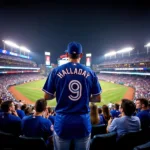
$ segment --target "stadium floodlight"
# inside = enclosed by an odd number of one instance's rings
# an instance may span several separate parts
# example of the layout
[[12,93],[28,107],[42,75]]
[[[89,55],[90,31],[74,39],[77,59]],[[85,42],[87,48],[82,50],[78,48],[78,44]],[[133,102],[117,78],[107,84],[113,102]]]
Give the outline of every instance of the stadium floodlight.
[[117,52],[114,51],[110,52],[104,55],[105,57],[110,56],[116,55],[116,53]]
[[29,53],[30,51],[30,50],[23,46],[20,46],[20,50],[24,51]]
[[150,47],[150,43],[149,43],[145,45],[143,46],[145,47]]
[[123,53],[132,51],[134,48],[130,47],[126,47],[128,48],[124,48],[116,52],[119,53]]
[[3,40],[4,43],[12,47],[17,48],[19,49],[20,47],[18,45],[11,41],[9,41],[5,40],[7,41]]
[[91,53],[87,53],[86,56],[87,57],[91,57],[93,55]]

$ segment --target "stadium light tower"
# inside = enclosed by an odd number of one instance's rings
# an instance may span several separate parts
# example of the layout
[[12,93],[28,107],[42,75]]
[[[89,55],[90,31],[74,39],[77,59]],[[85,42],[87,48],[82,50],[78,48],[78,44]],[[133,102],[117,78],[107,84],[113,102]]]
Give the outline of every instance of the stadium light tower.
[[110,51],[112,52],[106,53],[105,56],[104,54],[105,58],[109,56],[110,56],[111,59],[111,56],[115,55],[116,57],[116,52],[114,51]]
[[4,50],[5,48],[5,44],[6,44],[11,47],[14,48],[15,48],[19,49],[20,47],[18,45],[11,41],[5,40],[7,41],[3,40],[4,46]]
[[20,50],[24,51],[24,56],[26,51],[27,52],[29,57],[30,50],[23,46],[20,46]]
[[147,44],[143,46],[147,48],[147,55],[149,52],[150,43]]
[[4,50],[5,48],[5,44],[9,45],[11,48],[16,48],[20,50],[20,55],[22,50],[23,52],[24,50],[24,56],[26,51],[27,52],[29,57],[30,50],[23,46],[20,46],[11,41],[6,40],[2,40],[4,44]]
[[134,48],[130,47],[126,47],[128,48],[124,48],[116,52],[119,53],[123,53],[132,51]]
[[132,47],[126,47],[128,48],[124,48],[116,52],[118,53],[122,53],[122,57],[123,57],[123,53],[129,52],[129,56],[130,56],[130,52],[135,48]]

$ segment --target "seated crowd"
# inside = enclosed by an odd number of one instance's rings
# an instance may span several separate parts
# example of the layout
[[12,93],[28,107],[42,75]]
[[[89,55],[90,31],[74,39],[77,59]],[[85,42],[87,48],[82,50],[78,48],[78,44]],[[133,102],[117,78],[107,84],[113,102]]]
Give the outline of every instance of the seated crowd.
[[4,75],[0,75],[0,99],[7,100],[11,100],[15,101],[15,99],[9,90],[8,91],[9,86],[14,85],[15,85],[28,82],[41,79],[45,78],[41,75],[37,73],[28,73],[24,74],[16,74]]
[[[47,103],[44,99],[40,99],[36,101],[35,106],[32,106],[24,104],[20,101],[15,105],[13,101],[10,100],[6,101],[1,100],[0,109],[0,131],[3,131],[7,133],[11,133],[18,136],[21,135],[28,137],[42,137],[45,141],[48,146],[52,147],[53,145],[53,126],[55,122],[55,114],[53,109],[49,107],[47,107]],[[142,98],[136,100],[136,104],[135,105],[133,101],[126,99],[121,100],[121,105],[117,104],[112,105],[111,109],[107,105],[103,105],[103,106],[99,108],[93,103],[90,104],[90,110],[91,124],[94,125],[99,125],[103,124],[107,125],[107,132],[116,132],[117,134],[117,140],[123,135],[129,132],[135,132],[141,130],[139,129],[146,130],[150,125],[150,113],[149,104],[147,99]]]
[[142,98],[144,97],[145,98],[149,100],[150,100],[150,80],[149,76],[145,77],[147,76],[139,76],[125,75],[107,74],[102,74],[97,77],[101,80],[107,81],[108,82],[112,82],[118,84],[124,84],[122,85],[133,87],[135,90],[135,99]]

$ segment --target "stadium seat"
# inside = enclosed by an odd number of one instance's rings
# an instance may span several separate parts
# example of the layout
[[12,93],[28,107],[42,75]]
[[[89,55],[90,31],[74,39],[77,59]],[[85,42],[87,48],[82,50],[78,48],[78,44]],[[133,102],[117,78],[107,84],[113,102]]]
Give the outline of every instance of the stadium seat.
[[138,145],[143,144],[142,137],[142,131],[137,131],[139,132],[132,132],[125,134],[118,139],[117,144],[117,150],[133,150],[134,147]]
[[104,124],[100,124],[102,125],[93,125],[92,128],[91,137],[92,139],[94,135],[101,134],[105,134],[106,132],[106,127],[108,127]]
[[149,142],[150,140],[150,127],[144,130],[142,130],[142,139],[140,139],[144,142],[143,143]]
[[150,150],[150,142],[143,144],[135,147],[133,150]]
[[19,139],[19,147],[20,147],[26,150],[29,149],[34,148],[32,149],[39,150],[46,150],[47,148],[47,146],[43,138],[37,137],[30,137],[20,136]]
[[91,143],[90,150],[106,150],[115,149],[116,147],[116,139],[117,135],[116,132],[111,132],[111,133],[96,135],[92,138],[94,139],[91,139]]
[[3,132],[4,131],[0,131],[0,150],[3,150],[7,149],[12,150],[16,149],[16,146],[18,142],[18,137],[17,137],[12,134]]

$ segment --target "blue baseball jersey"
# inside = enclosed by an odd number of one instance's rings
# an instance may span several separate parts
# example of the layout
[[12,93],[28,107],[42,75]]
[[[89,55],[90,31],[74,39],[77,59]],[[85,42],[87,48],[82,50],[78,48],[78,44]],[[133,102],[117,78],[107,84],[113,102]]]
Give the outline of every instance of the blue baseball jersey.
[[23,110],[16,110],[16,111],[18,115],[21,119],[25,116],[25,114]]
[[7,113],[1,112],[0,115],[0,130],[5,132],[14,134],[15,135],[20,135],[21,133],[21,121],[20,117],[15,116],[9,113]]
[[110,113],[113,118],[117,117],[118,118],[120,114],[120,111],[116,110],[111,110]]
[[[70,62],[66,64],[65,64],[54,69],[53,70],[49,75],[45,84],[42,90],[51,95],[54,95],[56,91],[56,98],[57,104],[55,109],[56,113],[54,128],[57,134],[63,138],[68,137],[68,138],[72,137],[80,137],[87,136],[91,131],[90,119],[89,112],[90,111],[89,104],[90,99],[91,95],[97,95],[101,93],[101,87],[97,77],[95,73],[89,68],[78,63],[74,63]],[[81,132],[80,133],[76,130],[73,131],[74,127],[74,121],[76,121],[76,126],[81,127],[79,128],[87,131],[83,132],[85,133]],[[66,134],[61,130],[68,127],[70,129],[69,132],[67,130]],[[80,115],[79,120],[77,116],[77,115]],[[71,121],[68,123],[66,122]]]
[[43,137],[46,141],[48,138],[49,137],[53,134],[53,133],[51,129],[52,128],[52,124],[50,120],[47,119],[42,117],[43,116],[37,116],[31,115],[29,116],[25,116],[22,120],[22,131],[23,135],[27,136],[28,137]]
[[140,118],[141,124],[141,128],[144,129],[148,128],[150,125],[150,115],[149,110],[143,110],[139,112],[138,112],[136,116]]

